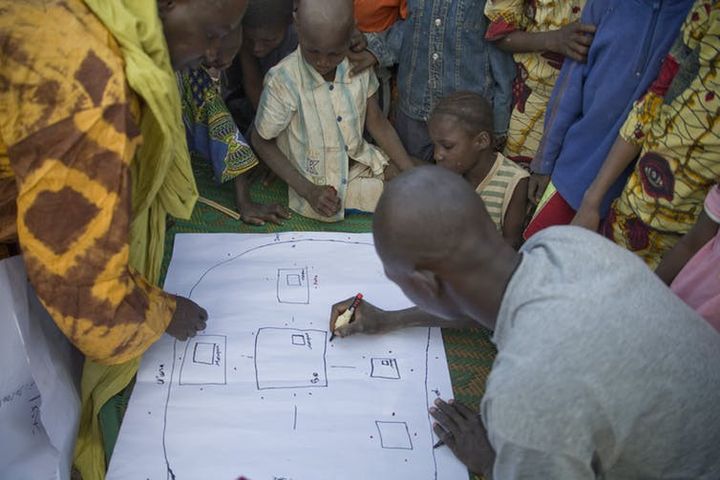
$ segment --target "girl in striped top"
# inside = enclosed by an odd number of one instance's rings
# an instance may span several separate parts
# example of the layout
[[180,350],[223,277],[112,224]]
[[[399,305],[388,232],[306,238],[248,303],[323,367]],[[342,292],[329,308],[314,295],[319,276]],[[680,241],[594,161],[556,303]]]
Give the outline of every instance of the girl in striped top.
[[508,243],[518,248],[522,241],[522,232],[527,212],[527,186],[529,174],[523,169],[494,150],[493,125],[493,110],[489,103],[480,95],[469,92],[456,92],[440,100],[430,116],[428,126],[434,146],[434,157],[437,164],[463,176],[476,190],[483,200],[490,216]]

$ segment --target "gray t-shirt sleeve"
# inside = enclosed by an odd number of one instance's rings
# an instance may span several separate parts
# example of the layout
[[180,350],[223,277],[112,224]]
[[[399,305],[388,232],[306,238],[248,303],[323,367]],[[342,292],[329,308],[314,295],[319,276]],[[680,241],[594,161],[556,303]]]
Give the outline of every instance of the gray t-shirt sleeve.
[[497,447],[496,456],[493,472],[493,478],[497,480],[532,479],[568,479],[579,480],[596,478],[591,466],[571,456],[555,453],[551,453],[524,447],[508,441],[500,440]]

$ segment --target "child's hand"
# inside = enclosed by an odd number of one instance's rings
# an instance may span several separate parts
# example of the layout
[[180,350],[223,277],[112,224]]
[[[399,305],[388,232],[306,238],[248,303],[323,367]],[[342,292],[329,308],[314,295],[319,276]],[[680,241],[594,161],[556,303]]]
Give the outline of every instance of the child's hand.
[[364,50],[359,52],[351,52],[348,54],[348,58],[352,65],[351,76],[357,75],[361,73],[367,69],[375,66],[378,62],[375,56],[368,50]]
[[548,49],[572,59],[576,61],[584,63],[587,59],[587,55],[595,33],[596,29],[595,25],[583,24],[575,22],[551,33],[551,41]]
[[252,202],[241,207],[240,212],[242,221],[251,225],[261,226],[268,222],[278,225],[282,225],[282,220],[290,219],[290,212],[283,206],[276,204],[265,204]]
[[313,185],[305,197],[315,211],[326,217],[334,216],[341,209],[341,201],[334,187],[330,186],[321,186]]
[[367,47],[368,43],[363,33],[356,28],[355,29],[352,34],[350,48],[351,52],[355,52],[356,53],[364,51]]
[[550,181],[550,176],[536,173],[532,173],[529,179],[528,186],[528,199],[531,204],[537,206],[545,191]]

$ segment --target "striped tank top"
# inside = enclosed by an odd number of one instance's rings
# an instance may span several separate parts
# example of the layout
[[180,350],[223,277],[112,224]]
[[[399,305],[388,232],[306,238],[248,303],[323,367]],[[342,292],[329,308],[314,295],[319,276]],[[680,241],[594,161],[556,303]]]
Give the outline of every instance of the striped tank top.
[[519,181],[524,178],[529,177],[529,173],[513,162],[502,155],[498,153],[495,163],[486,177],[477,187],[476,191],[481,197],[491,218],[499,230],[501,230],[504,222],[506,211]]

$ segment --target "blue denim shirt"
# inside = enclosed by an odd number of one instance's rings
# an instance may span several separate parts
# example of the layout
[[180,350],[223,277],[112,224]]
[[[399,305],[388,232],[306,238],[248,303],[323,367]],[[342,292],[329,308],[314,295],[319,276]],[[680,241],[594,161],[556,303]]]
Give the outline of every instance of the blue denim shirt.
[[495,130],[496,134],[505,134],[509,120],[512,103],[512,81],[516,72],[512,56],[499,50],[493,45],[483,40],[488,22],[484,14],[485,0],[408,0],[408,18],[404,21],[399,21],[386,32],[368,35],[368,50],[374,54],[382,67],[398,64],[399,107],[403,113],[417,120],[426,120],[434,106],[440,98],[455,91],[469,90],[480,94],[493,103]]

